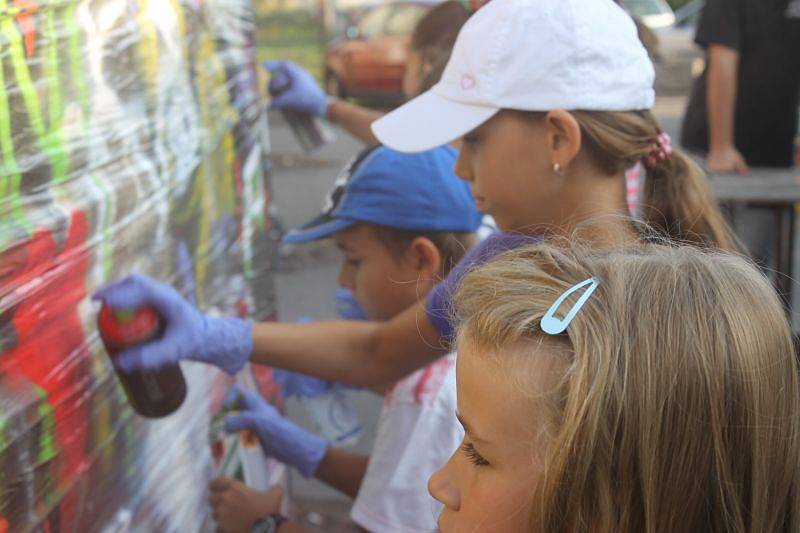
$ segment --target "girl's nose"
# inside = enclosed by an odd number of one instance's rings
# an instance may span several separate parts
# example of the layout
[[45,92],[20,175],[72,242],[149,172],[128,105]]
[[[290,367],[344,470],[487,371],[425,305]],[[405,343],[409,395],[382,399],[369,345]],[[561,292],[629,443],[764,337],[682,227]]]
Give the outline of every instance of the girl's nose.
[[460,493],[457,487],[452,484],[447,472],[449,463],[431,475],[428,484],[428,489],[431,496],[443,504],[447,508],[454,511],[460,510]]
[[340,287],[353,291],[354,287],[352,281],[352,277],[349,272],[345,272],[347,267],[343,265],[340,269],[338,276],[338,283]]
[[464,153],[468,150],[463,146],[462,149],[459,153],[459,156],[454,166],[454,173],[460,178],[465,181],[470,182],[473,180],[473,175],[471,168],[470,157]]

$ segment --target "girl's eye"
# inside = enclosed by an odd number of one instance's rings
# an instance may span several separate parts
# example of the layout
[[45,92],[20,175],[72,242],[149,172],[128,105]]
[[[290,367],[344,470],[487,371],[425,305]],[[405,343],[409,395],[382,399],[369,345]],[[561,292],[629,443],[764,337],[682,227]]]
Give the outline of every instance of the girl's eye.
[[462,136],[462,141],[464,144],[471,145],[475,145],[478,141],[478,140],[477,136],[471,135],[467,135],[463,137]]
[[359,266],[361,261],[356,259],[346,259],[345,261],[347,265],[356,268]]
[[491,464],[481,456],[474,447],[472,443],[464,443],[462,446],[462,450],[467,456],[472,463],[476,466],[486,466]]

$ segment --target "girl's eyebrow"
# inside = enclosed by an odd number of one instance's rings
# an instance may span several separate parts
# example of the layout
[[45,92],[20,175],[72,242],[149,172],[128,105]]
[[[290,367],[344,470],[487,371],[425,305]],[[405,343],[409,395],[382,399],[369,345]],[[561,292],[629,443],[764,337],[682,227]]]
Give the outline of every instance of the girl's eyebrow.
[[463,419],[460,414],[456,410],[456,417],[464,429],[466,433],[470,435],[473,440],[484,443],[488,443],[489,441],[481,437],[472,431],[468,425]]

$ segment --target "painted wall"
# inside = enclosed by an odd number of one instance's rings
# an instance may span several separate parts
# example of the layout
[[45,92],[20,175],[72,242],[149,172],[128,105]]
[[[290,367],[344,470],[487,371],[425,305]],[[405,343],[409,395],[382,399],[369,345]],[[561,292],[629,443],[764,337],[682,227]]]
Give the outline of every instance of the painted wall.
[[[130,410],[98,337],[90,293],[104,283],[136,270],[172,283],[204,309],[265,319],[275,315],[271,270],[274,246],[270,239],[267,124],[259,93],[253,45],[254,13],[248,0],[0,0],[0,531],[195,531],[209,526],[205,487],[217,467],[209,442],[209,420],[231,382],[218,371],[199,364],[184,364],[190,397],[173,416],[154,422],[142,419]],[[268,395],[275,392],[268,370],[256,377]],[[277,465],[266,465],[268,479],[279,476]]]

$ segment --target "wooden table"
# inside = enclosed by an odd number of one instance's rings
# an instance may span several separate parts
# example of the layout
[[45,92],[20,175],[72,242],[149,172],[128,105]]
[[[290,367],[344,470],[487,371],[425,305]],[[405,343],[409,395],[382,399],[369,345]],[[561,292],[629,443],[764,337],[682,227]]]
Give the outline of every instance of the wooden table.
[[709,181],[719,201],[724,204],[744,204],[772,210],[775,216],[776,226],[773,245],[777,275],[776,287],[787,308],[791,310],[792,292],[792,269],[795,250],[795,204],[800,203],[800,168],[777,169],[753,168],[749,175],[709,175]]

